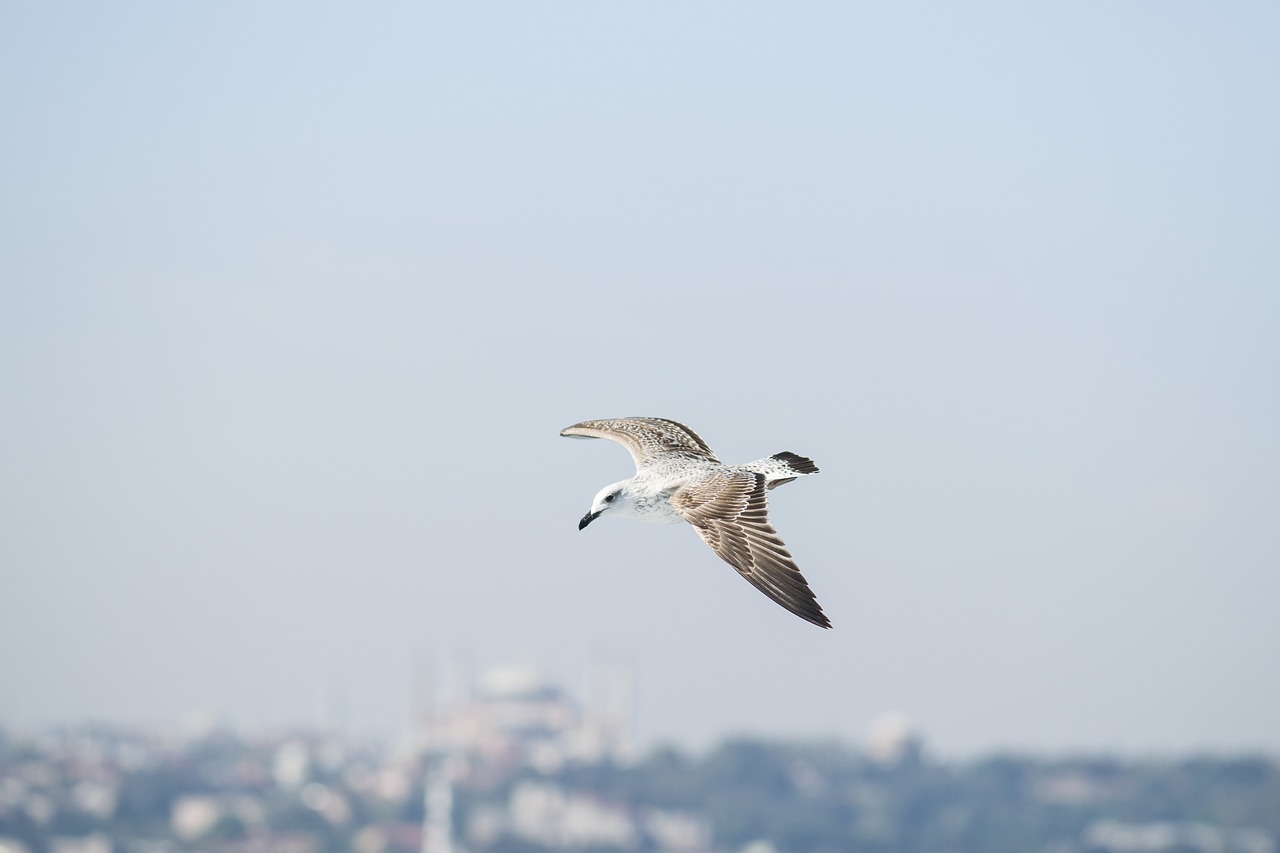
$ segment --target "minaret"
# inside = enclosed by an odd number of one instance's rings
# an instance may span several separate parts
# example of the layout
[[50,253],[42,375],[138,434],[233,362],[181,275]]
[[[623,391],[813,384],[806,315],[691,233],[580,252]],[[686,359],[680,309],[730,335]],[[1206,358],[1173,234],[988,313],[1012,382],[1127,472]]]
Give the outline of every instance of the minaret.
[[584,725],[600,757],[606,757],[625,763],[634,753],[633,733],[634,729],[635,677],[633,668],[627,663],[598,663],[587,668],[584,693]]
[[472,702],[473,682],[473,667],[470,655],[463,653],[454,653],[447,658],[444,664],[441,681],[438,687],[437,702],[441,711],[448,715],[456,716],[464,711]]
[[415,751],[427,748],[435,718],[432,671],[421,655],[414,653],[410,657],[408,708],[405,743],[408,748]]

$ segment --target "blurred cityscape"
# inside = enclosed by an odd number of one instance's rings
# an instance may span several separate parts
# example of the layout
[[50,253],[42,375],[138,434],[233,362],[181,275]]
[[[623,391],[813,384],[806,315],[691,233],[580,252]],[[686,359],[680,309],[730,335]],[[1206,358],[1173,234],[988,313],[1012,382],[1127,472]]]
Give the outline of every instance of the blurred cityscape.
[[598,666],[590,672],[580,701],[527,665],[501,665],[474,679],[467,664],[453,662],[432,678],[415,671],[408,732],[392,745],[344,735],[337,727],[255,733],[237,732],[205,720],[165,732],[89,725],[31,734],[0,730],[0,853],[331,853],[536,853],[549,850],[781,853],[929,851],[1084,853],[1277,853],[1280,836],[1280,762],[1265,756],[1201,757],[1161,760],[1000,756],[961,762],[936,761],[907,721],[889,714],[876,723],[862,746],[732,739],[698,757],[668,747],[640,755],[632,741],[633,674],[624,666]]

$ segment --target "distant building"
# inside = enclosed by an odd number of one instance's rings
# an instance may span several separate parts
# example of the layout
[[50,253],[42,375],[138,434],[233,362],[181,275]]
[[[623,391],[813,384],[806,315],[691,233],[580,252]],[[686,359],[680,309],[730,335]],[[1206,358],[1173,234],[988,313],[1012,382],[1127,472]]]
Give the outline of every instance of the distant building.
[[872,722],[867,741],[867,752],[870,758],[880,764],[887,765],[894,765],[920,762],[923,750],[923,739],[909,718],[900,713],[891,712],[880,715]]
[[590,668],[586,678],[586,705],[579,705],[530,662],[518,662],[492,667],[473,680],[466,659],[454,659],[442,668],[443,676],[435,686],[422,668],[415,668],[408,741],[412,751],[477,758],[490,765],[528,764],[550,773],[572,760],[595,762],[603,760],[626,761],[633,758],[634,678],[629,667],[600,665]]

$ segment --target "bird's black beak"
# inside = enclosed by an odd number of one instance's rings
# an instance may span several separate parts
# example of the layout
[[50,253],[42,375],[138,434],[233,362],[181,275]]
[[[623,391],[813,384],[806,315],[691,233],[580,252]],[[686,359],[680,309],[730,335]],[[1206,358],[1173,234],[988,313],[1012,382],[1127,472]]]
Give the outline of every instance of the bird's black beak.
[[580,521],[578,527],[579,530],[583,530],[602,513],[598,512],[588,512]]

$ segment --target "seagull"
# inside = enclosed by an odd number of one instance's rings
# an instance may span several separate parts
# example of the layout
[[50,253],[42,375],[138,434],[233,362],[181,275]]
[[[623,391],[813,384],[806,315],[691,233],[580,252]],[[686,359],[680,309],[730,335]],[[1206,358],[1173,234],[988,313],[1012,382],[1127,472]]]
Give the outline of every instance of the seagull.
[[579,531],[603,515],[661,524],[688,522],[711,549],[761,592],[797,616],[826,629],[832,625],[767,516],[766,491],[819,470],[812,460],[787,451],[741,465],[723,465],[697,433],[676,421],[651,417],[628,418],[583,421],[563,429],[559,435],[572,438],[605,438],[622,444],[631,454],[636,466],[636,476],[604,487],[596,495],[589,510],[578,523]]

